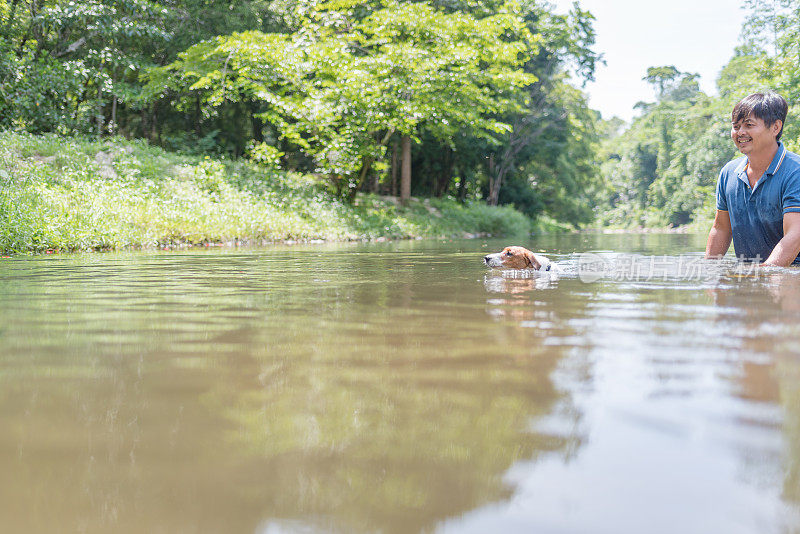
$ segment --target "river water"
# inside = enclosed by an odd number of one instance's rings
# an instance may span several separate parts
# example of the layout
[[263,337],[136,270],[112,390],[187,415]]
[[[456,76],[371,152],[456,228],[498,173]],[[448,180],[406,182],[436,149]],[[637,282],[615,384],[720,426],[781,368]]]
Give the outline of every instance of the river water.
[[[481,257],[510,243],[495,240],[437,241],[17,257],[0,259],[0,527],[3,532],[172,533],[390,532],[761,533],[800,531],[800,270],[756,270],[730,262],[702,263],[703,235],[568,235],[525,239],[514,242],[545,253],[562,267],[557,275],[488,271]],[[601,259],[605,268],[585,276],[586,258]]]

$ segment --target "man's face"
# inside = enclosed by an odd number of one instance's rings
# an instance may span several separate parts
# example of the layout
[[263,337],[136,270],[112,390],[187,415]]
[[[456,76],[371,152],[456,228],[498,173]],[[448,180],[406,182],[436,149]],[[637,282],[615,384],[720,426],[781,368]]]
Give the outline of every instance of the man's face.
[[734,143],[740,152],[746,155],[771,150],[775,148],[777,135],[782,125],[781,120],[776,120],[771,126],[766,126],[765,122],[761,119],[751,115],[742,120],[732,124],[731,137]]

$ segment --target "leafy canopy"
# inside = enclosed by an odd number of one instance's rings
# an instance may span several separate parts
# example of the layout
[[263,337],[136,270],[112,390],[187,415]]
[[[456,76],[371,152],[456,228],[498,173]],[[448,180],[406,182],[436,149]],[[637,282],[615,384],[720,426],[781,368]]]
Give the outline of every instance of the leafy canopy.
[[462,12],[445,13],[426,3],[391,3],[357,20],[349,20],[331,7],[348,9],[350,2],[337,2],[312,11],[298,31],[286,34],[251,31],[222,36],[192,46],[172,64],[151,74],[150,91],[172,90],[180,93],[183,86],[200,95],[210,111],[228,101],[256,101],[266,105],[261,117],[275,126],[282,137],[295,144],[315,160],[320,171],[342,176],[353,176],[365,163],[380,157],[392,132],[414,136],[424,129],[443,139],[463,130],[490,139],[510,128],[496,117],[523,104],[526,95],[520,89],[536,81],[536,77],[520,68],[536,49],[540,38],[531,34],[512,3],[494,15],[478,18]]

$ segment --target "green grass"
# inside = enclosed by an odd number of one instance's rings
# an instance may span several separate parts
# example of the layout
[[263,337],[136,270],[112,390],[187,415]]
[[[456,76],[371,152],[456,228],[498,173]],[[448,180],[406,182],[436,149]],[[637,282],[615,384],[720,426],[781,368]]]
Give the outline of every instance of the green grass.
[[477,201],[463,205],[451,199],[412,200],[407,207],[398,206],[392,199],[360,194],[354,206],[333,198],[316,179],[304,175],[265,170],[248,163],[183,156],[167,152],[142,142],[117,138],[101,141],[0,132],[0,249],[3,253],[137,248],[218,242],[264,243],[277,241],[340,240],[458,236],[466,234],[525,235],[533,232],[565,230],[552,220],[536,223],[510,207],[491,207]]

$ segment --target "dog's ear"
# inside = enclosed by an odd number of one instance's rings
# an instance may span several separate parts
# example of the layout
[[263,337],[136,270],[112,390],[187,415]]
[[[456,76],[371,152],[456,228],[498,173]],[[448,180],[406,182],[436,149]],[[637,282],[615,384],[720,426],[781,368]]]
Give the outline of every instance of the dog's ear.
[[526,250],[525,255],[525,256],[528,262],[533,269],[538,270],[541,268],[541,265],[537,260],[535,256],[532,252]]

